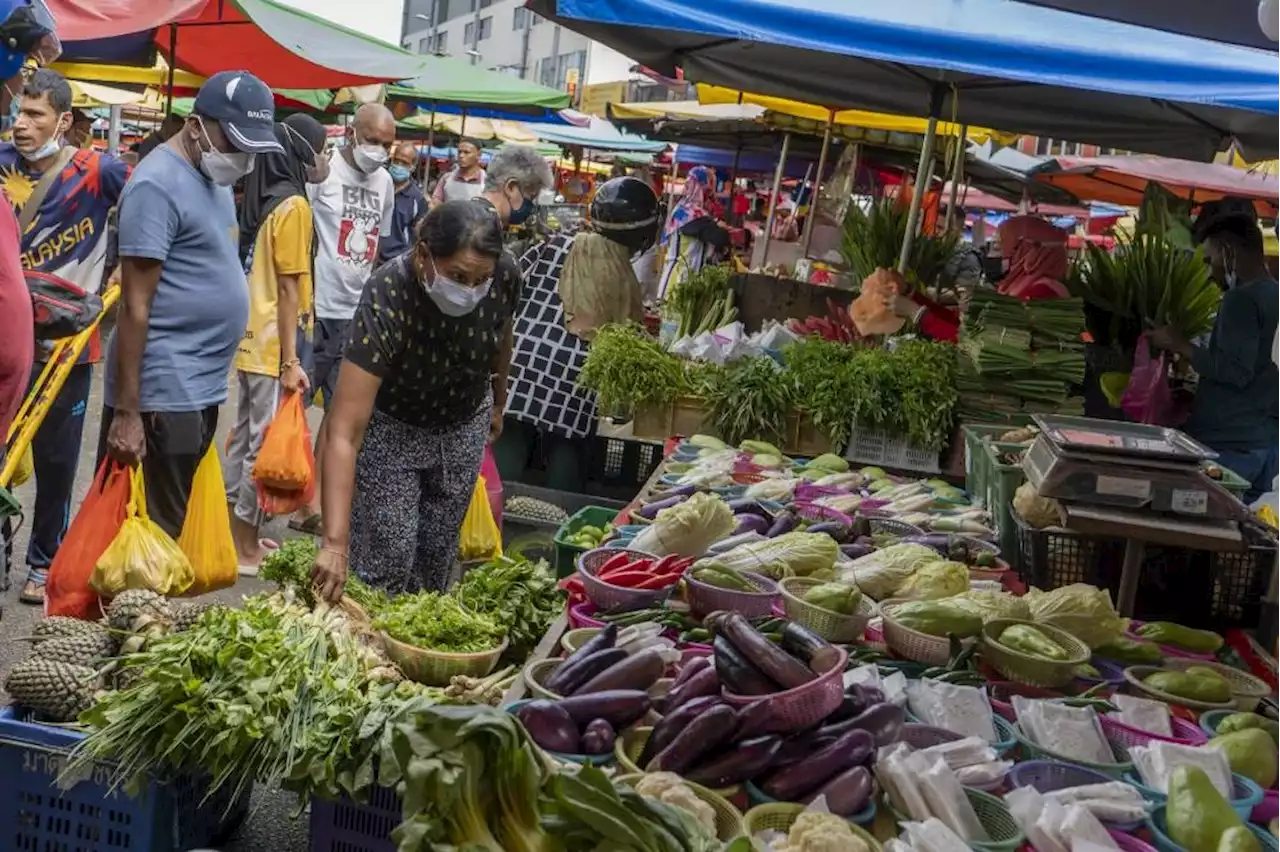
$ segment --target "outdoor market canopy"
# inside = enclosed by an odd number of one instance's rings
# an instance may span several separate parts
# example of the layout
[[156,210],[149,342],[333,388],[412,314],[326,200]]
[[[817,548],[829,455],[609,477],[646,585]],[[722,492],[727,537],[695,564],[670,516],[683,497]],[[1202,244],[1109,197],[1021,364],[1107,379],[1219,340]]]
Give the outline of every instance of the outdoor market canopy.
[[513,76],[485,69],[448,57],[422,56],[420,70],[404,82],[386,87],[388,100],[403,100],[415,102],[421,108],[430,110],[433,106],[483,104],[540,116],[548,110],[559,110],[569,106],[571,99],[567,92],[529,82]]
[[855,108],[900,115],[932,114],[955,122],[1207,161],[1236,137],[1249,157],[1274,156],[1277,150],[1276,115],[1280,113],[1280,69],[1274,53],[1217,43],[1006,0],[915,0],[909,3],[884,3],[877,0],[727,0],[692,5],[683,0],[529,0],[533,10],[620,51],[658,72],[672,74],[679,65],[688,79],[838,108]]
[[1259,24],[1259,5],[1257,0],[1160,0],[1156,2],[1149,0],[1017,0],[1022,2],[1199,38],[1272,51],[1276,51],[1276,42],[1263,33]]
[[1277,214],[1277,200],[1280,195],[1280,178],[1260,171],[1245,171],[1226,164],[1201,163],[1151,156],[1134,155],[1091,158],[1056,157],[1039,166],[1032,174],[1037,181],[1059,187],[1082,199],[1108,202],[1134,207],[1139,206],[1148,183],[1155,182],[1182,198],[1199,203],[1231,196],[1255,199],[1260,216],[1273,217]]
[[499,140],[505,142],[521,144],[532,144],[538,142],[538,135],[530,130],[527,124],[511,121],[438,113],[432,114],[420,113],[400,121],[401,125],[424,131],[432,130],[456,136],[463,136],[481,141]]
[[623,132],[604,119],[592,118],[589,127],[566,126],[543,123],[530,123],[525,126],[540,139],[563,146],[576,146],[588,149],[604,151],[629,151],[649,153],[657,153],[666,149],[667,142],[649,140],[643,137]]

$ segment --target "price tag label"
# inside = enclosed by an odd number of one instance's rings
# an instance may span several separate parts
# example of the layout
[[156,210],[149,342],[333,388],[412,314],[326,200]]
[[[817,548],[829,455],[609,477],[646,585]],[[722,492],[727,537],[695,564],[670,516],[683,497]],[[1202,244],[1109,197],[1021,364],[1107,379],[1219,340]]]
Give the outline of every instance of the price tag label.
[[1151,482],[1147,480],[1113,476],[1099,475],[1096,479],[1096,490],[1098,494],[1103,495],[1114,496],[1146,501],[1150,499],[1151,493]]
[[1208,492],[1199,490],[1181,489],[1173,489],[1171,500],[1171,508],[1174,513],[1193,515],[1203,515],[1207,513],[1208,505]]

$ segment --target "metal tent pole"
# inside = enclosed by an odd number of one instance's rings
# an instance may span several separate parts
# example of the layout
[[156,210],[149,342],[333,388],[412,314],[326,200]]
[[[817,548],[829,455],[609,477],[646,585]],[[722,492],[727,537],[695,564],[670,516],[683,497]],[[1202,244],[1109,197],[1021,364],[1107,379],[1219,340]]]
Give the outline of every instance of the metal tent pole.
[[824,134],[814,184],[810,193],[809,213],[806,217],[804,232],[802,238],[802,256],[808,257],[816,215],[818,197],[822,183],[825,166],[829,153],[835,115],[835,110],[829,110],[829,115]]
[[169,58],[166,90],[167,94],[165,111],[167,116],[172,111],[176,64],[176,48],[178,33],[176,24],[169,24]]
[[436,117],[436,102],[432,102],[428,131],[426,161],[423,174],[422,185],[422,190],[425,195],[428,190],[428,186],[430,178],[430,171],[432,160],[432,152],[434,137],[434,125]]
[[762,255],[762,265],[767,264],[768,253],[771,240],[772,228],[775,219],[778,193],[779,193],[791,141],[791,134],[788,130],[784,135],[782,146],[775,172],[770,198],[769,212],[766,223]]
[[910,205],[907,226],[896,270],[901,274],[905,274],[907,264],[914,241],[924,194],[930,177],[935,143],[935,135],[945,90],[941,85],[935,84],[931,91],[929,115],[926,132],[916,173],[917,177]]
[[963,167],[967,138],[967,125],[961,125],[952,169],[948,208],[943,229],[949,233],[955,212],[959,184],[963,177]]

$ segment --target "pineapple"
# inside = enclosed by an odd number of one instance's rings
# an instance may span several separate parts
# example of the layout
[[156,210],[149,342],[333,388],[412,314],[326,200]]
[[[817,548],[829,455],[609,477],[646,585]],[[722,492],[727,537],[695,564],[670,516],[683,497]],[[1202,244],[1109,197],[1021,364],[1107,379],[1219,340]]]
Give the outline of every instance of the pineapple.
[[[122,631],[138,631],[151,622],[160,622],[167,625],[172,622],[172,611],[168,601],[160,595],[150,590],[132,589],[122,592],[113,599],[107,608],[107,616],[112,629]],[[139,624],[140,620],[145,618],[150,620]]]
[[178,632],[186,631],[195,625],[204,614],[218,605],[210,603],[181,603],[172,605],[173,631]]
[[38,621],[33,628],[31,639],[41,642],[58,638],[107,633],[107,627],[102,623],[85,621],[80,619],[63,616],[51,616]]
[[4,687],[16,704],[29,709],[42,719],[53,722],[63,723],[76,721],[80,713],[90,708],[94,703],[97,684],[96,674],[91,668],[32,657],[11,668]]
[[40,643],[34,650],[32,656],[41,659],[81,666],[92,666],[115,655],[118,648],[116,638],[106,631],[72,636],[61,637]]

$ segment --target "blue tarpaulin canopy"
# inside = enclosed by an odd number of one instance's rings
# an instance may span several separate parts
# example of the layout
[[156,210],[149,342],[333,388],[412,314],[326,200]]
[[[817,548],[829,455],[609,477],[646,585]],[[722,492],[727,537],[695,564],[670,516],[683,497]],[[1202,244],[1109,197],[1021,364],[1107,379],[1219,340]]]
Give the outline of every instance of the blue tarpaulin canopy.
[[577,127],[569,125],[538,123],[527,123],[526,127],[543,140],[564,146],[578,146],[589,149],[604,151],[626,151],[648,153],[657,153],[666,149],[668,143],[651,141],[643,137],[623,132],[607,121],[593,117],[589,127]]
[[879,0],[644,0],[531,0],[530,7],[563,25],[609,45],[659,73],[673,74],[678,65],[689,79],[840,108],[858,108],[905,115],[933,115],[967,124],[1205,161],[1235,137],[1251,160],[1277,156],[1276,116],[1280,113],[1280,65],[1275,54],[1009,0],[915,0],[890,4]]
[[1259,23],[1259,3],[1255,0],[1155,0],[1037,0],[1018,1],[1205,39],[1276,51],[1276,41],[1266,36]]

